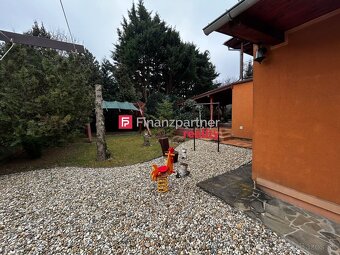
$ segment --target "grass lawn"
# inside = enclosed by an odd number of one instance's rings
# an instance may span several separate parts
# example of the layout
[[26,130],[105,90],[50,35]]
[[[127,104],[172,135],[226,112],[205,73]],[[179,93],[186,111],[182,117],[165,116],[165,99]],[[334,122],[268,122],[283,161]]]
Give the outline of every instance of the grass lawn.
[[23,155],[9,161],[0,165],[0,175],[5,174],[36,169],[57,167],[58,166],[100,167],[112,167],[128,165],[147,161],[161,156],[161,148],[157,138],[151,138],[151,146],[147,147],[143,147],[143,137],[137,133],[127,133],[123,134],[106,135],[106,137],[108,148],[112,155],[112,159],[104,162],[96,162],[96,142],[88,143],[86,139],[81,139],[64,147],[50,148],[44,150],[41,159],[31,160]]

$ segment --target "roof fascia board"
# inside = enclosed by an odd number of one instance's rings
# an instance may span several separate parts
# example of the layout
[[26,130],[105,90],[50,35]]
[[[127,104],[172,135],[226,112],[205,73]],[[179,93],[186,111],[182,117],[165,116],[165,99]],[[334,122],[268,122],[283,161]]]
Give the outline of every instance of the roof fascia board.
[[203,29],[204,33],[208,35],[214,31],[215,31],[221,27],[225,24],[231,21],[239,15],[260,1],[261,0],[242,0],[244,1],[240,2],[223,14]]

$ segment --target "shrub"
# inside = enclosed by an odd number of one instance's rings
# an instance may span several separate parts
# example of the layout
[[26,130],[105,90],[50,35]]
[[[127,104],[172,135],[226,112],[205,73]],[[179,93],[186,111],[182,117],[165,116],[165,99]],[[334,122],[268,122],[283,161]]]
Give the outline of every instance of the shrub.
[[[157,116],[159,120],[170,120],[174,118],[173,104],[169,100],[165,99],[158,105],[157,112]],[[170,136],[172,136],[174,131],[174,128],[172,127],[163,127],[165,135]]]

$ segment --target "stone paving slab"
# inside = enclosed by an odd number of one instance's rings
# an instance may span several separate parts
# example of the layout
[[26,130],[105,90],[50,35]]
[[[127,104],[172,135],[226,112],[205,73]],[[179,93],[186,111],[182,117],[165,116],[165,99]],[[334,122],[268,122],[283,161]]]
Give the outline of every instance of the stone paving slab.
[[260,190],[255,188],[251,176],[251,171],[252,165],[248,164],[232,171],[223,174],[198,183],[197,186],[209,193],[221,199],[233,207],[242,211],[250,217],[261,222],[266,226],[307,252],[316,255],[340,255],[340,225],[325,218],[302,209],[275,198],[269,196]]

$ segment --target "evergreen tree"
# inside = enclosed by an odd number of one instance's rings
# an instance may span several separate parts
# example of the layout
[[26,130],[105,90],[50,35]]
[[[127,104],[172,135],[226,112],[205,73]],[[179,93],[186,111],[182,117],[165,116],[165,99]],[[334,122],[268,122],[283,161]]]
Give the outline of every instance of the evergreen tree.
[[245,67],[244,76],[243,74],[244,79],[252,78],[253,76],[253,65],[251,61],[250,60],[247,64],[246,69]]
[[122,65],[114,67],[114,73],[116,80],[118,91],[117,89],[116,100],[119,101],[127,101],[132,102],[137,101],[137,94],[135,88],[129,75],[128,76],[128,71],[126,67]]
[[[93,109],[93,84],[100,82],[99,65],[90,52],[83,54],[67,54],[54,50],[38,47],[15,45],[8,55],[0,63],[0,147],[7,148],[21,144],[33,157],[39,156],[41,146],[57,144],[65,141],[87,123]],[[28,33],[37,36],[51,38],[51,34],[47,32],[43,26],[39,27],[36,22]],[[3,45],[0,50],[3,52],[8,49],[9,45]]]
[[162,103],[163,99],[167,97],[162,93],[160,92],[155,92],[150,95],[147,102],[145,106],[147,114],[150,117],[156,116],[157,114],[157,110],[160,103]]
[[118,69],[123,69],[125,74],[129,77],[131,83],[119,84],[118,77],[116,77],[119,87],[133,85],[138,96],[146,102],[149,95],[155,92],[161,92],[167,94],[174,94],[180,97],[186,98],[196,94],[202,93],[214,87],[213,81],[217,76],[215,68],[210,62],[209,56],[208,52],[201,53],[194,44],[182,42],[180,38],[179,33],[162,21],[157,13],[154,15],[146,9],[142,0],[140,0],[137,5],[133,4],[131,9],[128,12],[128,17],[123,19],[120,30],[118,28],[118,42],[115,46],[112,56],[118,75],[123,73]]
[[101,70],[101,77],[103,88],[103,99],[107,101],[115,101],[117,96],[118,91],[117,93],[118,88],[117,87],[117,83],[114,77],[114,68],[112,64],[106,59],[104,59],[101,65],[100,72]]

